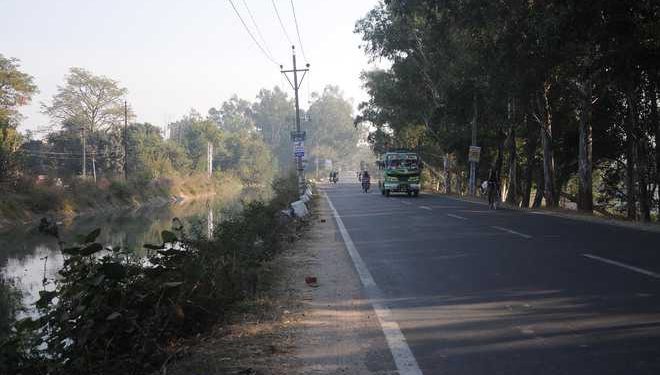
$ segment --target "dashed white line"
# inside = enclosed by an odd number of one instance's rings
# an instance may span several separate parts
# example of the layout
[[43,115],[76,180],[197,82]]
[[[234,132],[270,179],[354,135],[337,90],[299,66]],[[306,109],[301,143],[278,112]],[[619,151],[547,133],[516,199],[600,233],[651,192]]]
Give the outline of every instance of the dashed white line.
[[613,265],[617,266],[636,272],[646,275],[651,277],[660,279],[660,274],[640,268],[616,261],[601,257],[590,254],[581,254],[585,257],[596,260]]
[[431,211],[432,209],[430,207],[426,206],[419,206],[420,209],[423,209]]
[[462,220],[469,220],[466,218],[458,215],[452,214],[447,214],[447,216],[457,219]]
[[405,338],[398,324],[394,319],[388,307],[384,303],[379,302],[381,293],[370,272],[363,261],[341,219],[327,194],[325,195],[347,249],[362,283],[371,299],[371,303],[392,354],[395,364],[400,375],[423,375],[412,352],[409,347]]
[[496,226],[492,226],[490,227],[501,231],[502,231],[519,236],[526,239],[530,239],[533,237],[532,236],[525,234],[509,229],[502,227]]

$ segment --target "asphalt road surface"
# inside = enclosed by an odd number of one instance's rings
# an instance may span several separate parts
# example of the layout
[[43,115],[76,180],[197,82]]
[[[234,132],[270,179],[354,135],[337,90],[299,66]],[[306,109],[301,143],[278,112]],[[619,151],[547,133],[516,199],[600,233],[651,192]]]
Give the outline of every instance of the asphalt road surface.
[[510,210],[489,211],[486,205],[440,196],[422,195],[416,199],[403,196],[383,197],[376,189],[369,194],[362,193],[358,184],[327,185],[324,190],[338,214],[379,291],[378,297],[398,325],[419,368],[425,374],[660,374],[660,234],[603,224]]

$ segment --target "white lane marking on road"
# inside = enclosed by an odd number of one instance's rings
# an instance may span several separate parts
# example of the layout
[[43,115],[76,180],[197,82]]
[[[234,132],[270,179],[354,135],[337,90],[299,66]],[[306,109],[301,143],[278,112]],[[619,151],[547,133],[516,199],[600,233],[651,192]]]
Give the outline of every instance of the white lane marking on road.
[[423,209],[431,211],[432,209],[430,207],[426,206],[419,206],[420,209]]
[[530,239],[533,237],[532,236],[525,234],[509,229],[502,227],[496,226],[492,226],[490,227],[501,231],[502,231],[519,236],[526,239]]
[[[405,338],[398,324],[393,318],[389,309],[385,304],[372,299],[371,303],[382,329],[389,347],[398,371],[400,375],[423,375],[412,352],[409,347]],[[377,291],[377,286],[371,274],[356,248],[347,230],[332,203],[328,195],[325,195],[347,249],[362,283],[366,290]]]
[[590,254],[581,254],[585,257],[600,261],[606,263],[624,268],[633,271],[646,275],[651,277],[660,279],[660,274],[627,264],[605,258]]
[[458,215],[452,214],[447,214],[447,216],[457,219],[462,220],[469,220],[466,218]]
[[355,214],[351,214],[341,215],[342,218],[355,217],[362,217],[381,216],[392,216],[392,212],[379,212],[375,213]]

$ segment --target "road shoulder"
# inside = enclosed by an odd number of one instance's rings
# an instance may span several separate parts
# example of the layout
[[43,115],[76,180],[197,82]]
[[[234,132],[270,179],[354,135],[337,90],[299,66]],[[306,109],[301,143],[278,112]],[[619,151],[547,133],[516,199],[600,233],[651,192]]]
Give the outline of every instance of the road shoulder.
[[[308,226],[297,240],[270,265],[268,273],[273,277],[272,287],[243,307],[245,311],[236,313],[231,324],[218,326],[212,334],[198,339],[184,358],[172,364],[165,372],[169,375],[180,375],[193,373],[270,375],[289,374],[392,374],[396,368],[380,326],[369,301],[364,295],[360,281],[338,231],[326,199],[317,196],[314,200]],[[310,285],[305,280],[309,277],[316,277],[317,283]]]

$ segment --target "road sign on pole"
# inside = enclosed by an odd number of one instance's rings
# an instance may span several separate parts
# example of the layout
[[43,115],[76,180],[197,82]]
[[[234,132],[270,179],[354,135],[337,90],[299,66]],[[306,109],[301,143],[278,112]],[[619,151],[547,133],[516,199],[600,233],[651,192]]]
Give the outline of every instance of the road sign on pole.
[[481,147],[475,146],[470,146],[469,149],[469,161],[472,162],[478,163],[480,159],[480,153]]
[[304,131],[292,131],[291,134],[291,139],[293,142],[300,141],[305,141],[306,139],[306,132]]
[[294,141],[294,156],[301,158],[303,157],[305,153],[304,150],[304,142],[302,141]]

